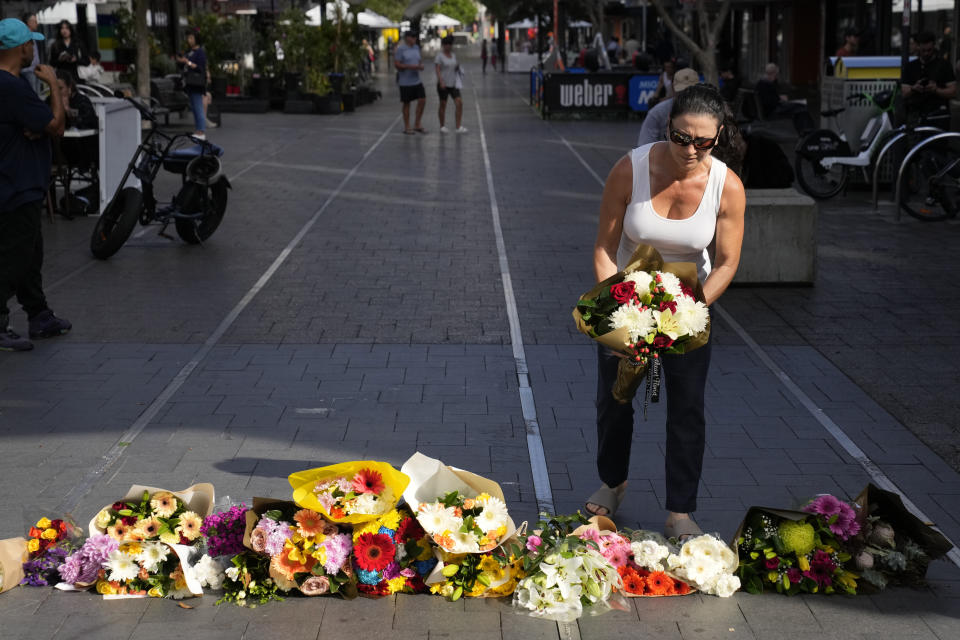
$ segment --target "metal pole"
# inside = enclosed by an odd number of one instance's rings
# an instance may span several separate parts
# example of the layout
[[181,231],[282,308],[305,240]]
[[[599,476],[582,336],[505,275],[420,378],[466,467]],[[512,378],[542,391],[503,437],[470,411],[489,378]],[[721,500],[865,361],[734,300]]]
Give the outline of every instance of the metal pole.
[[648,1],[644,0],[642,8],[642,28],[643,32],[642,39],[642,50],[645,55],[647,48],[647,30],[648,26],[647,21],[648,13]]
[[[904,0],[901,27],[901,75],[900,77],[901,83],[906,76],[907,67],[909,63],[909,49],[911,0]],[[895,221],[900,223],[901,217],[901,212],[899,188],[900,176],[896,177],[894,205],[895,205]],[[902,92],[897,93],[902,96]]]

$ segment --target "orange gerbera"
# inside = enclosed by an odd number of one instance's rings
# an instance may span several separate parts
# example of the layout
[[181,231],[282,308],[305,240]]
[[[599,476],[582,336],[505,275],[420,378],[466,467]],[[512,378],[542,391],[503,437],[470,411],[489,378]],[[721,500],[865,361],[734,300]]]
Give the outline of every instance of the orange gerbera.
[[690,586],[686,583],[676,579],[675,584],[674,593],[678,595],[685,595],[690,594],[691,590]]
[[631,594],[638,595],[643,595],[646,587],[646,581],[635,572],[630,572],[623,576],[622,580],[625,591]]
[[314,536],[323,533],[325,526],[325,520],[317,513],[308,509],[302,509],[293,516],[298,525],[298,531],[303,537]]
[[674,580],[663,572],[652,572],[646,579],[647,588],[651,595],[662,596],[669,595],[674,589]]

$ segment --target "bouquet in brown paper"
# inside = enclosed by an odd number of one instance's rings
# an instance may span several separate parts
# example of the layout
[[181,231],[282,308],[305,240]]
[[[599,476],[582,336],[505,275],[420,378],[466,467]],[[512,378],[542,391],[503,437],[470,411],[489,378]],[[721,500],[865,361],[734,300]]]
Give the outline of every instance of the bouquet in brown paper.
[[172,491],[139,485],[132,486],[122,499],[105,507],[89,522],[90,535],[105,534],[119,541],[158,541],[171,545],[175,544],[194,545],[202,541],[201,530],[203,519],[212,512],[215,496],[214,486],[209,483],[199,483],[181,491]]
[[0,594],[19,585],[24,576],[23,565],[28,556],[26,539],[22,537],[0,540]]
[[573,314],[578,330],[605,346],[625,356],[619,365],[613,396],[620,403],[627,404],[631,402],[644,378],[649,372],[647,394],[656,403],[659,391],[661,355],[686,353],[707,343],[710,329],[709,314],[695,264],[688,262],[665,263],[659,252],[649,245],[640,244],[625,269],[605,280],[580,297]]
[[668,569],[667,562],[670,556],[679,553],[679,549],[658,533],[642,530],[618,532],[614,521],[602,516],[590,517],[589,523],[576,529],[574,534],[595,544],[601,553],[617,570],[623,585],[622,594],[628,597],[656,597],[686,595],[696,590]]
[[864,591],[882,590],[890,585],[922,586],[930,562],[943,556],[950,552],[952,545],[931,523],[924,522],[908,510],[899,495],[869,483],[855,501],[858,506],[857,517],[860,525],[858,534],[846,542],[855,568],[862,578],[860,584]]
[[269,576],[281,591],[299,590],[305,596],[333,594],[352,599],[358,594],[355,574],[351,565],[352,538],[350,533],[324,518],[320,513],[299,506],[293,502],[258,498],[253,498],[253,508],[246,512],[246,527],[243,545],[256,553],[269,558]]

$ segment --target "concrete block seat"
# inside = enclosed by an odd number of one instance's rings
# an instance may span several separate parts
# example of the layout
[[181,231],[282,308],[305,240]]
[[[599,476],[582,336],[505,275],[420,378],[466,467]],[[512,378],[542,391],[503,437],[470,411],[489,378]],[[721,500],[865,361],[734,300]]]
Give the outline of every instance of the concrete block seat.
[[791,188],[785,189],[747,189],[746,196],[745,231],[739,268],[734,280],[734,284],[813,284],[815,280],[816,248],[817,204],[812,198]]

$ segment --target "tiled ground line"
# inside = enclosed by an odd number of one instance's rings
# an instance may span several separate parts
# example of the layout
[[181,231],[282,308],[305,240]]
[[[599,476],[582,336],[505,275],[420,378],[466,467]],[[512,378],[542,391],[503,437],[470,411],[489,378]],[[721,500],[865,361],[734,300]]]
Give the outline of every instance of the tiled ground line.
[[70,512],[91,489],[102,474],[116,462],[151,421],[176,393],[196,368],[233,324],[239,316],[271,279],[349,181],[389,134],[401,118],[399,114],[344,178],[255,283],[222,321],[193,356],[115,444],[73,488],[63,499],[55,512]]
[[[877,486],[900,495],[906,507],[924,522],[932,522],[906,495],[828,415],[776,364],[738,322],[718,303],[714,303],[713,308],[725,321],[769,370],[791,393],[849,455],[859,463]],[[602,187],[605,183],[565,138],[557,136]],[[960,569],[960,553],[954,545],[947,557]]]

